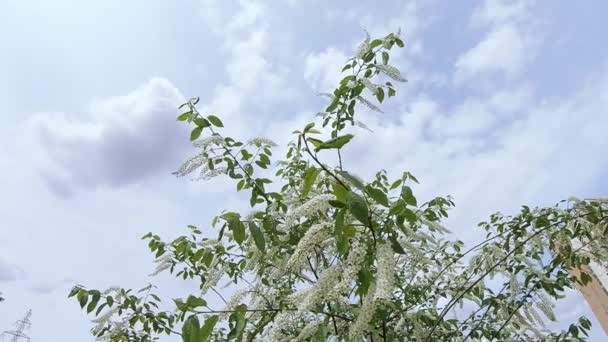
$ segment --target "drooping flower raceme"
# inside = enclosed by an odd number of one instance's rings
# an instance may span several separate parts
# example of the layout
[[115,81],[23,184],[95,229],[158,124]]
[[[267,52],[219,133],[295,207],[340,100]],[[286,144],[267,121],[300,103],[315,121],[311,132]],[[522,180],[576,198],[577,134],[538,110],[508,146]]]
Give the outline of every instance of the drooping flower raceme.
[[302,268],[308,256],[312,253],[313,247],[328,237],[327,224],[323,223],[317,223],[310,227],[301,239],[295,249],[292,255],[289,259],[286,266],[286,271],[298,272]]
[[381,242],[377,248],[377,280],[376,284],[375,299],[382,300],[387,300],[391,299],[394,286],[395,266],[395,262],[393,249],[388,242]]
[[354,341],[361,337],[368,329],[371,321],[375,313],[376,305],[375,297],[376,285],[372,284],[369,288],[367,294],[363,300],[363,303],[360,307],[357,317],[355,321],[351,326],[349,330],[349,338]]

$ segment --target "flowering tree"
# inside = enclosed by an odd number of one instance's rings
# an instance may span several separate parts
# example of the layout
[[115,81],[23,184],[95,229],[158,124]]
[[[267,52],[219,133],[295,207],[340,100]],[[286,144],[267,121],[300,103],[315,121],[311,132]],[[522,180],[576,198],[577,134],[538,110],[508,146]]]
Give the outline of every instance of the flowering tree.
[[[564,331],[549,331],[543,323],[555,319],[553,312],[554,301],[562,298],[565,290],[592,280],[585,272],[576,277],[569,270],[607,259],[608,201],[571,199],[549,208],[524,208],[515,216],[494,215],[478,226],[486,232],[486,240],[466,250],[462,241],[453,240],[441,223],[454,203],[450,197],[437,197],[420,204],[410,186],[418,181],[409,171],[392,180],[383,169],[373,179],[363,180],[347,169],[341,158],[358,127],[367,127],[355,117],[360,105],[377,112],[381,103],[396,94],[393,82],[405,81],[397,68],[389,64],[391,48],[404,46],[397,32],[378,40],[367,37],[341,71],[346,75],[328,98],[330,103],[315,121],[296,131],[285,158],[273,164],[273,141],[258,137],[245,142],[222,134],[223,123],[217,116],[200,114],[194,98],[183,105],[177,119],[194,125],[190,136],[197,153],[174,173],[181,177],[196,173],[202,179],[226,175],[235,182],[236,190],[250,193],[251,213],[224,211],[211,222],[218,232],[213,238],[198,227],[189,226],[189,234],[167,242],[149,232],[145,237],[157,262],[155,273],[165,272],[200,283],[200,291],[174,301],[174,310],[159,310],[161,299],[150,285],[138,291],[114,287],[103,291],[76,286],[70,293],[88,313],[95,314],[93,333],[103,341],[152,341],[162,334],[179,335],[184,342],[205,341],[525,341],[549,338],[583,340],[591,324],[584,316]],[[208,304],[211,295],[224,303],[222,308]],[[331,154],[337,165],[329,165],[326,161]]]

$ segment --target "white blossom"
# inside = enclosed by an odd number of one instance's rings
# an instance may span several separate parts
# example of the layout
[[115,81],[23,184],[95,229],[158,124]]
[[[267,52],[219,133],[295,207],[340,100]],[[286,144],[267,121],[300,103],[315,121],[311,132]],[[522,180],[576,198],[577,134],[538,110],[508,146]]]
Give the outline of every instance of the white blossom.
[[374,104],[368,100],[361,96],[357,96],[356,98],[364,105],[370,110],[382,113],[383,111],[378,107]]
[[223,137],[221,135],[215,134],[193,142],[193,146],[199,148],[205,148],[209,146],[216,145],[224,145],[225,142]]
[[438,232],[447,234],[452,232],[439,223],[435,221],[428,220],[424,215],[419,215],[419,220],[433,231],[438,231]]
[[300,321],[301,313],[296,312],[292,311],[283,311],[276,316],[273,322],[273,325],[268,335],[267,342],[285,342],[293,340],[293,335],[289,332],[293,331],[296,326]]
[[174,255],[172,252],[164,252],[166,253],[156,259],[155,261],[156,265],[155,271],[148,276],[154,276],[168,269],[173,265],[173,261]]
[[341,271],[340,267],[333,266],[321,273],[321,274],[317,283],[308,293],[302,302],[298,306],[300,311],[305,311],[311,308],[320,303],[323,303],[327,299],[332,299],[326,297],[332,292],[331,290],[335,287]]
[[304,263],[305,263],[314,246],[324,240],[327,236],[327,225],[324,223],[319,223],[311,226],[300,240],[292,255],[287,262],[286,269],[290,271],[299,271]]
[[364,78],[360,78],[360,82],[369,90],[375,95],[377,93],[378,89],[378,87],[370,81],[370,79],[363,77]]
[[320,321],[314,321],[309,323],[302,329],[300,333],[296,338],[292,340],[293,342],[308,341],[316,332],[322,324],[322,322]]
[[202,152],[187,160],[179,167],[177,171],[173,172],[172,174],[178,177],[182,177],[187,175],[191,173],[198,168],[207,162],[206,152]]
[[378,245],[377,250],[377,278],[375,295],[375,299],[384,300],[391,299],[394,285],[395,260],[392,248],[388,242],[383,242]]
[[404,82],[406,81],[406,79],[402,77],[400,72],[395,66],[379,64],[374,66],[383,73],[392,79],[397,81]]
[[351,326],[349,330],[349,338],[354,341],[361,337],[368,328],[369,324],[373,317],[375,313],[376,306],[375,295],[375,284],[371,284],[369,288],[366,296],[363,300],[363,303],[360,307],[358,315],[355,321]]
[[220,318],[227,318],[230,314],[229,310],[230,311],[235,309],[236,307],[242,303],[243,299],[247,296],[250,291],[246,290],[241,290],[236,292],[236,293],[232,295],[224,309],[225,312],[219,314]]
[[210,289],[216,286],[219,281],[223,275],[224,271],[222,267],[217,263],[213,263],[210,268],[210,271],[207,278],[205,282],[201,288],[201,292],[204,294],[205,293]]
[[349,80],[346,85],[349,89],[352,89],[356,87],[356,82],[352,80]]
[[365,257],[367,252],[365,244],[361,243],[358,239],[353,239],[350,247],[348,256],[343,265],[342,279],[339,284],[335,287],[334,291],[338,294],[343,293],[349,290],[351,286],[356,279],[357,275],[360,270]]
[[330,208],[328,200],[334,200],[335,196],[331,194],[322,194],[313,197],[298,207],[297,207],[287,214],[285,225],[289,228],[296,222],[298,218],[303,217],[309,217],[319,212],[325,211]]
[[263,137],[256,137],[247,141],[248,146],[249,145],[264,146],[277,146],[277,144],[273,141],[267,138]]
[[109,322],[110,318],[112,318],[112,316],[118,312],[119,308],[119,306],[118,305],[108,310],[103,314],[92,320],[90,320],[94,323],[96,323],[99,325],[104,325],[104,324]]
[[358,46],[355,53],[355,57],[360,59],[361,58],[370,50],[370,41],[371,39],[367,31],[365,31],[366,37],[364,41]]

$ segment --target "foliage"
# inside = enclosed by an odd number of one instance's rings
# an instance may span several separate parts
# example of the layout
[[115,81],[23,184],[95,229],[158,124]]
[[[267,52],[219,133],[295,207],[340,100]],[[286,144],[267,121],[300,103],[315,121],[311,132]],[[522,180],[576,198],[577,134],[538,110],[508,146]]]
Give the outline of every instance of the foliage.
[[[189,225],[190,233],[168,242],[151,233],[144,236],[157,262],[155,273],[169,272],[179,278],[199,282],[200,292],[173,301],[174,310],[159,310],[160,300],[151,285],[137,292],[115,287],[102,292],[77,286],[70,293],[88,313],[96,314],[93,334],[106,341],[151,341],[161,334],[180,335],[183,341],[477,341],[485,340],[524,341],[548,338],[583,339],[591,325],[583,316],[565,331],[549,331],[544,325],[547,320],[554,320],[553,301],[563,298],[565,290],[592,279],[584,271],[578,279],[568,271],[606,258],[607,200],[568,200],[548,209],[523,207],[516,216],[504,216],[498,213],[478,226],[486,232],[486,240],[466,251],[463,241],[453,240],[441,223],[454,203],[450,197],[437,197],[420,204],[411,187],[418,181],[409,171],[392,180],[383,169],[372,180],[363,180],[343,165],[341,154],[355,138],[354,129],[367,126],[355,118],[360,105],[379,112],[381,103],[397,94],[392,81],[405,81],[398,69],[390,64],[390,49],[404,46],[398,32],[378,40],[367,37],[343,69],[347,75],[329,97],[327,108],[316,116],[320,119],[295,132],[284,159],[273,164],[273,141],[258,137],[245,142],[221,134],[224,123],[215,115],[202,115],[197,109],[198,98],[184,104],[177,119],[194,125],[190,137],[198,152],[175,172],[178,177],[197,173],[197,178],[206,179],[221,175],[234,180],[237,191],[248,192],[252,213],[223,211],[211,223],[218,231],[216,238],[209,238],[209,230]],[[211,295],[225,300],[220,290],[232,294],[222,309],[208,304]],[[337,158],[336,167],[323,162],[331,153]]]

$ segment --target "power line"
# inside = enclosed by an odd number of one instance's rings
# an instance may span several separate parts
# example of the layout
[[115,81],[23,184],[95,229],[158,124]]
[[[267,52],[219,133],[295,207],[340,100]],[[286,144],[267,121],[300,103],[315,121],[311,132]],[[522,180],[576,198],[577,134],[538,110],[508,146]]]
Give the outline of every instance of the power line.
[[15,330],[8,331],[4,331],[1,336],[3,341],[10,342],[30,341],[30,337],[25,332],[30,329],[31,323],[30,319],[32,314],[32,310],[30,308],[27,312],[24,318],[15,322]]

